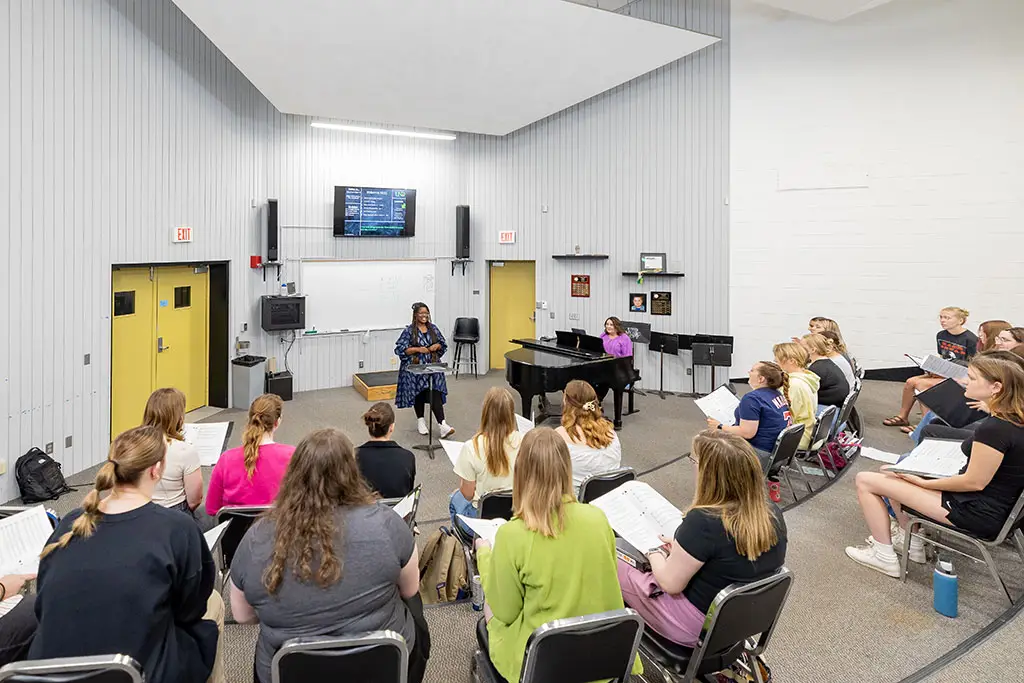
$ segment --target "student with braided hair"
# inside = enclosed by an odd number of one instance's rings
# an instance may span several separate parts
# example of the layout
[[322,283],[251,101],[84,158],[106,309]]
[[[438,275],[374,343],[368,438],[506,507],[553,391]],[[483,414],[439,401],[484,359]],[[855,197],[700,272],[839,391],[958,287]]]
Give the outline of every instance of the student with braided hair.
[[750,391],[743,396],[735,412],[735,425],[725,425],[712,418],[707,418],[708,427],[739,435],[748,441],[755,449],[763,461],[769,456],[780,433],[791,424],[791,413],[789,405],[790,384],[788,375],[775,362],[761,361],[754,364],[748,372]]
[[791,409],[793,422],[803,424],[805,429],[799,445],[799,449],[807,449],[810,445],[816,420],[820,377],[806,369],[810,359],[809,355],[805,348],[798,343],[786,342],[774,345],[773,350],[775,361],[789,377],[789,387],[788,402]]
[[621,467],[621,444],[611,422],[602,416],[601,406],[594,387],[584,380],[574,380],[569,382],[563,392],[564,399],[561,425],[556,431],[567,444],[572,464],[574,486],[577,490],[582,482],[589,476]]
[[282,399],[274,394],[263,394],[255,399],[250,407],[242,439],[243,445],[226,451],[220,456],[211,476],[206,505],[207,514],[214,517],[222,507],[245,505],[268,505],[274,501],[295,447],[275,442],[275,433],[280,424],[283,405]]
[[213,591],[216,570],[211,553],[194,521],[179,512],[153,503],[150,499],[163,473],[166,448],[165,434],[157,427],[141,426],[122,433],[112,442],[107,460],[95,475],[95,487],[86,497],[81,508],[64,516],[41,554],[35,608],[39,625],[27,659],[40,659],[120,653],[131,656],[142,665],[146,680],[172,683],[221,682],[223,677],[218,661],[218,632],[223,623],[224,606],[220,595]]

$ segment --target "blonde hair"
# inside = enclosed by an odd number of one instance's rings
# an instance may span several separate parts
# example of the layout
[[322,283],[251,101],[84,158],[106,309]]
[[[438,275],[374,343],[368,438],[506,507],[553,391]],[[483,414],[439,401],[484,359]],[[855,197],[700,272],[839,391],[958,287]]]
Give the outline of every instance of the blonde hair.
[[829,330],[824,330],[818,334],[831,342],[835,351],[840,354],[847,354],[848,350],[842,338],[839,333]]
[[720,518],[727,533],[734,541],[738,553],[752,561],[771,549],[778,541],[775,517],[767,499],[761,464],[752,446],[741,436],[717,430],[708,430],[695,435],[691,448],[698,466],[696,491],[689,509],[700,509],[712,512]]
[[73,537],[89,538],[93,533],[103,513],[99,509],[100,493],[113,489],[116,485],[137,484],[145,471],[163,461],[166,450],[165,434],[159,427],[146,425],[127,430],[115,438],[110,447],[107,460],[96,473],[93,490],[88,493],[82,504],[82,513],[74,522],[71,530],[62,535],[57,541],[46,546],[39,556],[44,558],[57,549],[66,547]]
[[577,502],[573,496],[572,468],[568,447],[565,442],[553,429],[539,426],[525,435],[516,460],[513,483],[513,508],[516,516],[523,521],[526,528],[552,539],[564,529],[565,513],[566,506]]
[[805,335],[801,339],[801,343],[811,354],[826,357],[836,352],[833,340],[819,333]]
[[[485,395],[481,412],[480,427],[471,440],[478,454],[482,454],[488,471],[495,476],[501,477],[509,475],[511,464],[505,448],[510,435],[517,430],[514,399],[508,389],[499,386],[490,388]],[[480,441],[482,436],[485,440],[482,449]]]
[[614,431],[611,423],[602,417],[601,406],[594,389],[588,382],[581,380],[571,380],[563,391],[564,400],[561,423],[572,441],[576,442],[581,431],[585,441],[590,448],[601,449],[608,447],[614,441]]
[[[847,353],[847,349],[838,324],[835,320],[829,318],[816,316],[811,318],[810,322],[818,323],[822,330],[819,334],[823,334],[828,338],[832,338],[835,343],[836,351],[842,354]],[[830,336],[834,334],[834,338]]]
[[757,365],[757,371],[760,376],[765,379],[767,388],[779,390],[784,397],[787,405],[791,404],[789,393],[790,384],[789,375],[776,363],[769,361],[760,361]]
[[966,323],[969,315],[969,311],[963,308],[952,306],[940,309],[940,314],[943,312],[948,312],[952,313],[956,315],[962,319],[962,323]]
[[999,382],[1002,386],[1001,390],[986,402],[991,414],[1019,426],[1024,426],[1024,358],[1011,351],[989,351],[976,356],[968,365],[989,382]]
[[806,368],[809,361],[809,356],[807,350],[800,344],[793,342],[786,342],[775,344],[773,348],[773,354],[776,362],[788,361],[796,364],[802,368]]
[[161,430],[167,438],[178,440],[184,440],[183,428],[186,403],[185,393],[176,388],[161,388],[154,391],[148,399],[144,410],[143,425],[154,426]]
[[994,349],[996,337],[1002,332],[1012,329],[1012,325],[1008,322],[1003,320],[989,320],[979,324],[979,331],[983,333],[978,336],[984,336],[985,340],[984,345],[979,345],[977,349],[979,353]]
[[282,412],[283,402],[281,398],[274,394],[264,394],[253,400],[248,413],[248,419],[242,437],[245,467],[247,472],[247,477],[251,480],[254,475],[259,453],[259,446],[265,434],[274,430]]

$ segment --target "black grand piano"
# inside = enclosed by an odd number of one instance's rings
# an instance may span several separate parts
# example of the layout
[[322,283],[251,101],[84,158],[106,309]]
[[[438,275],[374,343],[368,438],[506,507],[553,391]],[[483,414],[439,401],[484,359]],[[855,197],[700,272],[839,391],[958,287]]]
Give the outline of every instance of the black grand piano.
[[[506,353],[506,378],[510,386],[520,394],[523,417],[531,418],[533,397],[563,390],[572,379],[584,380],[593,385],[604,384],[611,388],[614,398],[614,428],[621,429],[623,391],[635,380],[633,357],[615,357],[605,353],[601,338],[579,333],[558,331],[554,341],[531,339],[514,339],[510,341],[523,347]],[[543,410],[546,401],[542,401],[541,421],[548,416]]]

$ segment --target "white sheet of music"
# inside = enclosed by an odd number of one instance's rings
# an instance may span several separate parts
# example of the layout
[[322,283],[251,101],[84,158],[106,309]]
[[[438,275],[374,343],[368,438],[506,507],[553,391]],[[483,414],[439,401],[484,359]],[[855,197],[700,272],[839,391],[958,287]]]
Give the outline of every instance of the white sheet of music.
[[226,521],[203,533],[206,543],[211,551],[214,549],[226,530],[230,522]]
[[44,509],[40,504],[8,517],[0,519],[0,576],[11,574],[34,574],[38,572],[39,556],[54,529]]
[[926,439],[919,444],[909,455],[892,468],[895,471],[910,473],[929,478],[942,478],[956,476],[967,462],[967,458],[961,450],[961,442],[957,441]]
[[24,597],[20,594],[6,598],[0,602],[0,617],[2,617],[12,610]]
[[726,386],[721,386],[711,393],[694,401],[706,416],[716,420],[725,425],[733,425],[735,421],[735,411],[739,404],[739,400]]
[[861,447],[860,454],[861,456],[880,462],[888,464],[895,464],[898,462],[900,455],[896,453],[892,453],[871,447]]
[[440,439],[439,442],[451,462],[453,467],[457,464],[460,452],[465,442],[450,440]]
[[495,543],[497,531],[507,521],[501,518],[495,519],[481,519],[457,515],[458,518],[478,536],[488,541],[493,548]]
[[649,485],[638,481],[630,481],[591,502],[605,512],[611,526],[620,536],[637,549],[645,553],[651,549],[662,545],[659,535],[671,538],[683,519],[683,513]]
[[517,430],[524,435],[535,427],[533,420],[524,417],[516,413],[515,417],[517,425]]
[[219,422],[217,423],[187,423],[182,427],[186,442],[196,448],[199,454],[200,462],[202,466],[215,466],[224,448],[227,432],[231,423],[227,422]]
[[412,512],[416,493],[416,491],[413,491],[396,504],[392,509],[403,519]]
[[967,367],[957,364],[934,355],[928,355],[924,360],[920,367],[927,372],[946,378],[959,379],[967,378],[968,372]]

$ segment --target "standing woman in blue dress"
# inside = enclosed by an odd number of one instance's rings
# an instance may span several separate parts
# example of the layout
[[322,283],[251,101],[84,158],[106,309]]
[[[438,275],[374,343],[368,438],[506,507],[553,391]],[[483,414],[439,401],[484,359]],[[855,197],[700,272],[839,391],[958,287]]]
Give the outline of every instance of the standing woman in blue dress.
[[[414,407],[417,416],[419,433],[425,435],[428,431],[424,415],[425,404],[429,403],[439,428],[440,436],[444,438],[452,435],[456,430],[446,423],[443,407],[447,397],[445,374],[427,375],[416,375],[407,371],[411,365],[437,363],[447,351],[447,344],[439,328],[431,322],[429,309],[425,303],[417,302],[412,305],[413,315],[412,322],[402,333],[396,343],[395,352],[400,357],[400,366],[396,402],[398,408]],[[434,397],[431,397],[431,379],[433,383]]]

